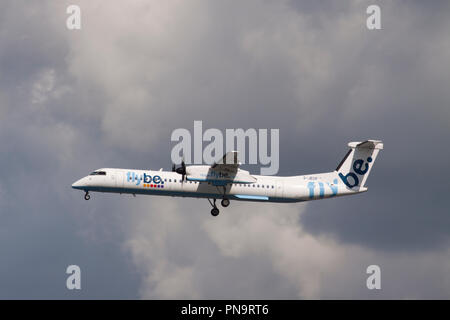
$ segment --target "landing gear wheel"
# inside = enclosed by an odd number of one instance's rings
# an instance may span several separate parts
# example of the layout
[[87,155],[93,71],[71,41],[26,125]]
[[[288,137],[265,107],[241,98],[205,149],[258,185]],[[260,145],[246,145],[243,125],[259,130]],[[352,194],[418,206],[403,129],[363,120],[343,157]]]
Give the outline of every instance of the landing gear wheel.
[[216,199],[214,198],[212,203],[210,199],[208,199],[208,201],[211,205],[212,207],[211,211],[211,215],[214,216],[214,217],[219,215],[219,210],[216,205]]
[[211,211],[211,215],[214,216],[214,217],[219,215],[219,209],[216,207],[214,207]]
[[89,200],[90,198],[90,196],[88,192],[87,191],[84,197],[85,200]]
[[222,199],[221,203],[222,207],[228,207],[230,203],[229,199]]

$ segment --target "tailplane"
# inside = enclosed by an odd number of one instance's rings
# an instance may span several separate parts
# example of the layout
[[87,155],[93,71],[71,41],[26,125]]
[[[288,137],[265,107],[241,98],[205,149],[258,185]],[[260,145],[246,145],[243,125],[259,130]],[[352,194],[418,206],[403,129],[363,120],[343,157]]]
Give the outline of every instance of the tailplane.
[[364,191],[368,190],[364,186],[374,163],[379,151],[383,149],[383,145],[382,141],[374,140],[369,140],[362,142],[351,142],[347,145],[351,148],[336,169],[336,171],[341,181],[349,188],[355,191]]

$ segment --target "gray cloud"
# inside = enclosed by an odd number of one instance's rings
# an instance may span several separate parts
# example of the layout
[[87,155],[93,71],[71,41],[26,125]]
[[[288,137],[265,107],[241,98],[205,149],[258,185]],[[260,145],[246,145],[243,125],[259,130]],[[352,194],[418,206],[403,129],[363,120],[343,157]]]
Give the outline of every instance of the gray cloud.
[[[137,298],[448,298],[450,289],[448,241],[450,223],[446,201],[449,152],[445,142],[450,133],[449,92],[450,74],[446,66],[450,56],[448,2],[381,2],[383,31],[369,31],[365,27],[367,1],[340,3],[321,1],[244,2],[239,4],[199,1],[133,2],[126,5],[118,1],[103,5],[90,1],[78,1],[82,9],[82,31],[65,30],[65,9],[69,2],[4,1],[0,7],[0,138],[2,149],[0,180],[0,251],[6,262],[0,267],[1,298]],[[289,175],[333,170],[345,153],[347,141],[379,137],[386,143],[368,183],[369,192],[358,196],[294,205],[265,205],[233,203],[216,219],[210,218],[206,201],[117,196],[97,194],[87,204],[78,192],[70,190],[71,182],[98,167],[168,168],[170,164],[170,133],[177,127],[192,129],[194,120],[203,120],[204,128],[280,128],[280,174]],[[64,287],[66,266],[77,262],[82,268],[84,283],[82,293],[69,293]],[[382,266],[382,292],[369,292],[365,287],[365,269],[370,263]],[[245,166],[255,172],[256,166]]]

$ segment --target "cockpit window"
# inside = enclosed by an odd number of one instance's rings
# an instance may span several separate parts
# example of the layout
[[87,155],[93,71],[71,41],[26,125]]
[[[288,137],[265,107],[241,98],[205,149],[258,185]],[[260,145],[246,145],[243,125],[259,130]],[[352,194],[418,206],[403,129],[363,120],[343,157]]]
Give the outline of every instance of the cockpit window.
[[91,176],[94,175],[106,175],[106,172],[104,171],[95,171],[90,174]]

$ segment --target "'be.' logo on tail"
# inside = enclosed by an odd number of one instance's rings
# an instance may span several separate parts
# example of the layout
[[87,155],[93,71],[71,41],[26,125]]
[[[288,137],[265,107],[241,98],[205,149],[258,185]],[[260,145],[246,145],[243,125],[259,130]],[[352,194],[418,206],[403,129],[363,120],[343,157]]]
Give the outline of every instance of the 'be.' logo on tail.
[[[353,163],[353,168],[354,172],[350,172],[346,175],[345,176],[341,173],[339,173],[339,176],[344,183],[347,187],[352,188],[358,185],[359,185],[359,179],[357,175],[355,173],[362,176],[366,174],[368,172],[369,168],[369,163],[371,163],[373,158],[369,157],[367,159],[367,163],[364,163],[364,160],[360,159],[355,160]],[[350,183],[348,179],[350,176],[353,180],[353,184]],[[363,165],[365,165],[364,169],[362,169]]]
[[367,140],[363,142],[353,142],[349,143],[350,149],[336,170],[339,177],[346,186],[351,189],[357,187],[361,190],[364,189],[364,185],[379,151],[383,149],[383,142],[376,140]]

